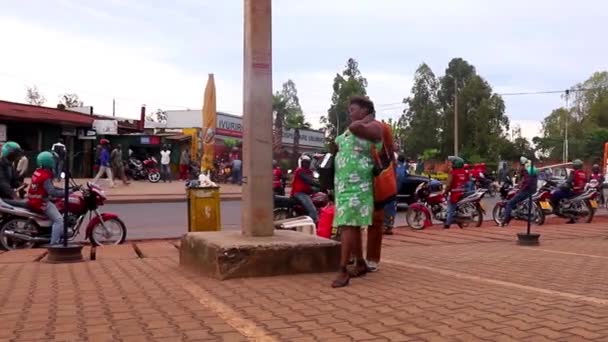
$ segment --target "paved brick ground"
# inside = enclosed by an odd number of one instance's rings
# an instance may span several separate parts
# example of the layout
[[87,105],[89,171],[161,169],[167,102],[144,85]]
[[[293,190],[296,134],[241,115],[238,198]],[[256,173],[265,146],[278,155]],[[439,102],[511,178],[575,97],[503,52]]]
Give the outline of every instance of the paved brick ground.
[[396,235],[387,237],[380,271],[352,281],[351,286],[343,289],[329,289],[333,274],[324,274],[234,280],[221,282],[184,272],[178,266],[178,251],[173,240],[98,248],[94,251],[98,260],[66,265],[46,264],[43,250],[0,253],[0,341],[54,340],[59,341],[188,341],[202,340],[311,341],[549,341],[608,340],[608,239],[608,220],[586,225],[549,225],[534,229],[542,234],[540,247],[515,246],[515,235],[522,227],[502,229],[494,227],[442,230],[435,228],[419,231],[399,229]]

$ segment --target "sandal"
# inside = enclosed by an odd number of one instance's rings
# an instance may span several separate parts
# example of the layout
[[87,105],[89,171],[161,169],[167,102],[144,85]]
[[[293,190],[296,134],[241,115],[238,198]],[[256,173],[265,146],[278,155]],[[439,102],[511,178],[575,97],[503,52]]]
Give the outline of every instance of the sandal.
[[365,274],[369,272],[369,269],[366,262],[364,261],[359,261],[361,262],[357,262],[356,266],[355,266],[349,270],[348,275],[353,278],[364,276]]
[[340,275],[332,282],[331,287],[334,288],[340,288],[349,285],[350,278],[349,274],[346,270],[345,267],[340,273]]

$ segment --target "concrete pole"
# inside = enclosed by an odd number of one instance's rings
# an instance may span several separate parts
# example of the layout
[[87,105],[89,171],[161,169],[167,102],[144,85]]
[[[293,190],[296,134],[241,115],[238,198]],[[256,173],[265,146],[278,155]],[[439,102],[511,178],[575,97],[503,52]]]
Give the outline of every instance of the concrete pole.
[[272,236],[274,232],[273,221],[272,159],[272,59],[271,0],[244,0],[244,63],[243,118],[244,129],[243,136],[243,170],[244,174],[242,220],[242,233],[247,236]]

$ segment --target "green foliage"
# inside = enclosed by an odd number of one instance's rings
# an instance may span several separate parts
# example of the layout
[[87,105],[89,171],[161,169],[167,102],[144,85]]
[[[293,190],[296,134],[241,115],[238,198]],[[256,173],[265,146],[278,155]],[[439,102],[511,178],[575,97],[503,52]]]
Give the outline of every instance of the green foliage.
[[438,156],[440,152],[439,150],[435,148],[430,148],[432,149],[427,149],[423,151],[422,156],[422,160],[426,161],[428,160],[432,160]]
[[237,146],[238,142],[236,139],[229,138],[225,138],[223,142],[226,147],[230,149]]
[[280,92],[278,90],[273,96],[273,106],[274,128],[273,134],[274,144],[273,144],[276,152],[280,152],[282,145],[283,130],[286,125],[288,120],[293,117],[298,115],[303,116],[297,93],[297,89],[295,83],[290,79],[284,83]]
[[346,68],[341,74],[337,74],[334,79],[333,88],[332,103],[328,111],[328,115],[321,118],[321,123],[325,126],[326,134],[329,140],[332,141],[339,135],[345,131],[350,122],[348,112],[348,102],[351,97],[356,96],[362,96],[366,95],[367,80],[361,74],[359,70],[357,61],[351,57],[347,62]]
[[592,162],[601,161],[604,143],[608,141],[608,71],[595,72],[589,79],[572,87],[569,95],[572,105],[568,108],[558,108],[553,110],[543,121],[542,137],[535,137],[534,142],[541,151],[551,159],[561,159],[563,155],[565,129],[567,124],[569,143],[569,159],[580,158]]

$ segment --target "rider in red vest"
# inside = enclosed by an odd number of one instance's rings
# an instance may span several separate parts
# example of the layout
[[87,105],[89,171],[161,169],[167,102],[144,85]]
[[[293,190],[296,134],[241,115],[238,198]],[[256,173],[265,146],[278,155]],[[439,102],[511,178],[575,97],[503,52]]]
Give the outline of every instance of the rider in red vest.
[[51,200],[52,196],[61,198],[65,194],[64,189],[56,188],[53,184],[53,180],[55,164],[55,160],[53,156],[50,152],[45,151],[40,153],[37,157],[37,163],[38,167],[32,175],[31,182],[28,192],[28,198],[27,203],[30,208],[36,211],[43,212],[53,223],[50,244],[53,245],[59,244],[63,229],[63,217]]
[[461,199],[464,193],[466,184],[468,180],[468,172],[463,168],[464,162],[460,157],[450,157],[451,165],[451,169],[448,177],[446,191],[450,193],[449,198],[447,217],[443,228],[448,230],[453,222],[457,206],[457,202]]
[[316,223],[318,219],[317,211],[310,196],[313,192],[312,186],[314,177],[311,168],[310,170],[311,162],[311,158],[304,154],[301,158],[301,167],[297,168],[293,176],[291,196],[296,198],[306,210],[308,214],[313,220]]
[[[572,162],[573,167],[573,171],[570,172],[567,182],[565,183],[566,187],[562,187],[557,191],[552,194],[551,200],[554,210],[556,214],[560,214],[560,208],[559,204],[562,199],[567,199],[579,194],[583,192],[588,179],[587,175],[583,169],[583,162],[579,159],[577,159]],[[567,223],[571,224],[576,222],[575,217],[571,217]]]
[[600,201],[603,205],[605,201],[604,197],[603,184],[605,180],[605,178],[601,171],[601,169],[599,165],[598,164],[594,164],[592,168],[592,172],[590,176],[590,180],[596,180],[599,184]]

